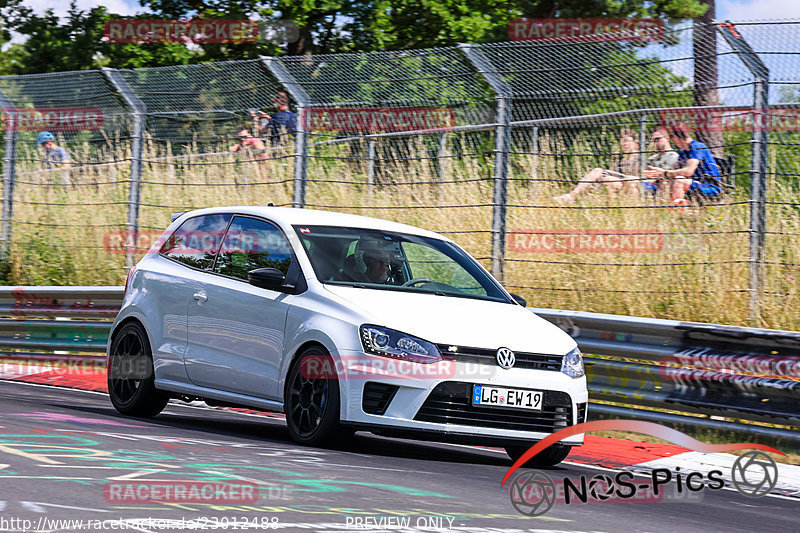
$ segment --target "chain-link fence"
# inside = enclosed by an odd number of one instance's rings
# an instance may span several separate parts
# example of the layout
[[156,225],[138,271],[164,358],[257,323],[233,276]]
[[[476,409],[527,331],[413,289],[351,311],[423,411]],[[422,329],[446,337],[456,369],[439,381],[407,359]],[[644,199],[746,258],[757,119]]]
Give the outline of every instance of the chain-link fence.
[[[539,306],[797,329],[800,214],[798,195],[800,84],[800,21],[686,26],[669,27],[660,42],[514,42],[424,50],[275,58],[160,68],[90,71],[0,78],[0,105],[3,109],[3,275],[9,284],[120,284],[126,270],[168,223],[171,212],[214,205],[266,204],[347,211],[419,225],[450,236],[473,254],[512,290]],[[664,163],[665,146],[652,143],[661,126],[683,120],[716,156],[725,185],[722,194],[685,203],[670,202],[675,179],[646,180],[645,168]],[[56,137],[44,148],[35,142],[45,129]],[[53,145],[66,149],[71,164],[65,165]]]

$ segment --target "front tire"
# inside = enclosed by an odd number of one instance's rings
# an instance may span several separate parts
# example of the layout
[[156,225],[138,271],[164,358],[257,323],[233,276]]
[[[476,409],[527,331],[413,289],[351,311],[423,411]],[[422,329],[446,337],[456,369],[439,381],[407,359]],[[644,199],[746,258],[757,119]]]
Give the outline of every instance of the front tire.
[[[554,466],[565,460],[571,450],[570,446],[559,444],[554,444],[539,453],[531,459],[526,462],[523,466],[532,467],[541,467]],[[518,460],[530,447],[521,446],[507,446],[505,449],[510,458],[514,461]]]
[[121,414],[139,417],[152,417],[161,412],[169,401],[169,395],[155,388],[153,360],[149,342],[144,328],[137,322],[129,322],[121,327],[115,334],[109,353],[108,364],[108,388],[111,401],[116,410]]
[[[338,377],[335,373],[332,357],[322,346],[312,346],[303,351],[294,361],[288,375],[285,392],[285,410],[288,429],[292,439],[301,444],[312,446],[328,446],[335,443],[343,433],[339,423],[340,399]],[[318,359],[321,365],[309,365],[305,368],[325,368],[318,376],[302,375],[303,360],[310,357]]]

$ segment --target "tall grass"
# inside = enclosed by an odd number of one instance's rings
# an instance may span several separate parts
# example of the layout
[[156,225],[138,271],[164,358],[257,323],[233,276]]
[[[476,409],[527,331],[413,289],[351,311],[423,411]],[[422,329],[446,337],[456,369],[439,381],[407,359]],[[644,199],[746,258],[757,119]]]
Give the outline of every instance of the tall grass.
[[[747,190],[734,190],[720,206],[693,208],[682,214],[666,208],[665,202],[633,198],[611,198],[601,189],[568,208],[557,206],[551,198],[566,191],[590,167],[608,165],[608,157],[575,158],[567,168],[559,158],[516,153],[511,158],[508,194],[507,230],[653,230],[664,233],[664,248],[656,253],[522,253],[506,251],[505,285],[535,306],[745,325],[748,321],[749,213]],[[311,147],[306,198],[309,205],[399,221],[445,233],[490,267],[493,189],[491,141],[480,134],[451,135],[451,157],[438,162],[431,148],[436,139],[378,143],[374,184],[367,184],[366,143]],[[125,274],[125,256],[108,250],[108,232],[125,231],[128,212],[129,146],[111,143],[101,147],[85,144],[68,146],[75,159],[113,163],[61,171],[39,171],[38,156],[31,147],[20,147],[19,177],[14,192],[13,240],[6,282],[10,284],[122,284]],[[146,142],[139,224],[143,231],[157,232],[169,224],[171,212],[201,207],[228,205],[291,205],[293,185],[293,146],[282,147],[265,163],[243,160],[229,153],[199,158],[199,148],[190,144],[176,150],[169,143]],[[770,180],[770,200],[794,205],[769,205],[767,242],[760,303],[759,326],[792,329],[800,328],[797,265],[800,261],[800,212],[796,187]],[[543,154],[564,151],[558,138],[542,136],[540,149]],[[224,153],[228,146],[221,144],[210,148]],[[440,164],[446,165],[441,183]]]

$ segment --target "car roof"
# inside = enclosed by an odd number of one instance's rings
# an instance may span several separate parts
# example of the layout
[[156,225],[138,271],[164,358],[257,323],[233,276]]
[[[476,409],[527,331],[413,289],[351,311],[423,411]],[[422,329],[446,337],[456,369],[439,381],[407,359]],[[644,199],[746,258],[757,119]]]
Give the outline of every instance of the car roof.
[[224,213],[246,214],[264,217],[285,226],[302,225],[364,228],[398,232],[441,239],[450,241],[450,239],[434,232],[408,225],[377,218],[338,212],[320,210],[265,206],[226,206],[193,210],[180,214],[181,222],[187,218],[205,214]]

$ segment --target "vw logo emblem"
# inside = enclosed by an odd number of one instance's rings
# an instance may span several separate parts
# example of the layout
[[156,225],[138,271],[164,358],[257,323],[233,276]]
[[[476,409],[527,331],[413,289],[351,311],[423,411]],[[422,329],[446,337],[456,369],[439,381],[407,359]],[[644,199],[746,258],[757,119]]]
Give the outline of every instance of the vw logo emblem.
[[515,363],[515,355],[510,349],[506,348],[501,348],[497,350],[496,358],[497,362],[500,367],[504,369],[509,369],[513,367]]

